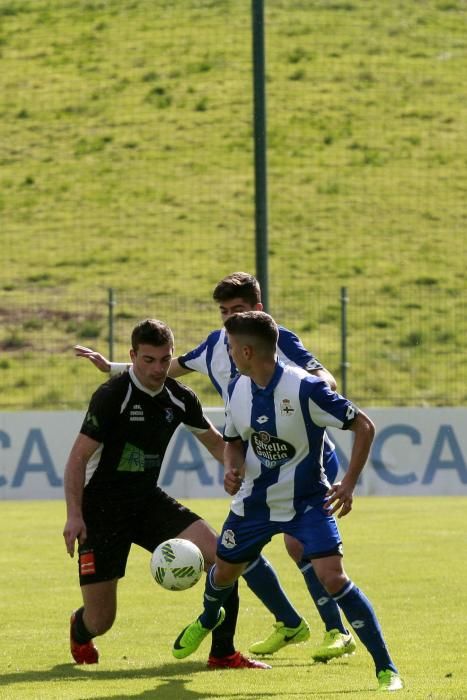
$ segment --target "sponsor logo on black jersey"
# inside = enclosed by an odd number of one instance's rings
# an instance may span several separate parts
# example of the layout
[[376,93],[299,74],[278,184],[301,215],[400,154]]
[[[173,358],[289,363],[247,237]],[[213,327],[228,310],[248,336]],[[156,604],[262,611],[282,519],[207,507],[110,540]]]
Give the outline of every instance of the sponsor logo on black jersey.
[[174,420],[174,413],[172,408],[165,408],[165,417],[167,422],[170,423]]
[[135,404],[131,407],[130,412],[130,422],[144,422],[144,413],[141,406],[139,404]]
[[296,452],[295,448],[291,444],[284,440],[270,434],[266,431],[254,432],[251,437],[251,445],[254,452],[262,464],[270,469],[279,467],[292,459]]

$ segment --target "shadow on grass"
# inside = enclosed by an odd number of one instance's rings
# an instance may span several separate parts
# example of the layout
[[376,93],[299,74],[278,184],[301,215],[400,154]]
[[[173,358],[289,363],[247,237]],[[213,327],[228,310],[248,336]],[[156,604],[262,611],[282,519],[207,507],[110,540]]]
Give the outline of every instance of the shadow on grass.
[[[93,678],[98,682],[118,680],[126,681],[134,679],[155,679],[158,683],[157,687],[148,689],[138,694],[129,694],[93,695],[93,700],[131,700],[208,700],[209,698],[230,697],[236,700],[248,700],[275,697],[270,688],[261,692],[257,686],[250,692],[238,691],[233,682],[230,688],[226,687],[222,694],[205,690],[199,692],[185,687],[192,679],[192,675],[200,672],[219,675],[220,671],[207,670],[205,662],[184,662],[183,667],[176,664],[163,664],[156,666],[136,669],[102,670],[95,666],[89,667],[77,666],[71,663],[55,665],[52,669],[37,671],[26,671],[0,674],[0,687],[24,683],[50,683],[58,681],[77,681],[92,682]],[[308,697],[323,698],[327,696],[347,695],[353,693],[363,695],[374,692],[367,688],[325,691],[321,688],[304,688],[302,682],[297,688],[288,690],[287,697],[303,698],[305,692]],[[234,679],[235,671],[222,671],[230,678]],[[283,696],[283,691],[278,690],[277,694]],[[255,678],[258,671],[253,671]],[[289,666],[295,667],[296,663]]]

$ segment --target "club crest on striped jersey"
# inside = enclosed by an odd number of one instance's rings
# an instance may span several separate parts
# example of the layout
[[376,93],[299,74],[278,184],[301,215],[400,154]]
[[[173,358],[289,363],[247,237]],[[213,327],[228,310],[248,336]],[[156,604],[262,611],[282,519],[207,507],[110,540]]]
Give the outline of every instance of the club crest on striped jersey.
[[251,438],[251,445],[255,454],[264,466],[271,469],[279,467],[286,463],[294,457],[296,451],[293,445],[284,440],[265,431],[253,432]]
[[286,398],[285,398],[281,400],[280,405],[280,409],[281,415],[288,416],[294,415],[295,409],[292,405],[290,399]]

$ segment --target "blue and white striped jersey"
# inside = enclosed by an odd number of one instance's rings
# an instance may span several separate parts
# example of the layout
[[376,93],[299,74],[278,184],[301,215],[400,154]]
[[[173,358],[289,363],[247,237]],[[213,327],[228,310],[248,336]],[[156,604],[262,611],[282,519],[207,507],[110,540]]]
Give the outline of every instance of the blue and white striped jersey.
[[[237,370],[230,357],[227,345],[227,336],[224,328],[210,333],[206,339],[196,348],[177,358],[180,365],[186,368],[209,376],[212,383],[225,402],[227,398],[227,391],[230,380],[237,375]],[[279,336],[277,348],[278,357],[285,364],[300,367],[310,371],[323,368],[322,364],[305,348],[298,337],[291,331],[279,325]]]
[[247,376],[238,376],[229,384],[224,439],[228,441],[242,438],[246,448],[244,481],[238,493],[234,496],[231,507],[235,514],[257,520],[289,521],[298,513],[321,503],[329,485],[323,467],[323,454],[326,426],[347,429],[359,410],[348,400],[330,389],[327,383],[301,369],[278,362],[273,376],[267,387],[261,389]]
[[[210,332],[206,339],[195,348],[183,355],[177,357],[178,363],[187,369],[201,373],[209,377],[218,394],[222,397],[224,404],[227,400],[229,383],[237,374],[237,370],[228,352],[227,335],[224,328]],[[279,326],[279,335],[277,349],[278,357],[284,364],[302,368],[308,371],[320,369],[324,367],[315,356],[305,348],[299,338],[289,329]],[[338,469],[338,462],[334,444],[326,434],[325,457],[325,468],[330,479],[334,482]],[[118,363],[111,363],[111,376],[127,370],[130,365]]]

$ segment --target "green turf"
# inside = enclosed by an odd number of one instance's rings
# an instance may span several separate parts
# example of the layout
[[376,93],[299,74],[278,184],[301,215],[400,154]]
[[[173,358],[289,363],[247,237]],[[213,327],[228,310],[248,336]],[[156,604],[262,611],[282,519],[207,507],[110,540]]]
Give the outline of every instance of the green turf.
[[[87,699],[204,700],[295,700],[309,698],[336,700],[371,697],[376,685],[371,660],[360,644],[355,656],[325,665],[310,664],[310,645],[320,640],[323,630],[298,573],[286,555],[279,537],[264,551],[278,570],[285,589],[312,626],[312,641],[284,650],[272,658],[272,672],[249,671],[208,672],[205,667],[208,641],[187,661],[174,661],[169,648],[180,629],[200,611],[202,584],[180,594],[163,591],[150,578],[147,553],[135,548],[131,553],[126,577],[120,585],[118,618],[113,629],[98,641],[102,659],[97,667],[75,667],[68,653],[68,616],[80,600],[76,577],[76,564],[67,557],[61,537],[64,515],[62,502],[1,502],[0,527],[3,534],[0,576],[0,697],[4,700],[82,700]],[[423,700],[461,700],[467,696],[464,581],[467,575],[467,561],[465,557],[465,498],[382,498],[368,497],[357,499],[353,513],[341,522],[347,572],[373,601],[393,656],[407,684],[400,696]],[[236,642],[241,650],[270,631],[271,617],[245,587],[241,585],[241,608]],[[226,512],[227,500],[186,501],[219,528]]]
[[[0,331],[2,406],[49,408],[84,405],[92,383],[77,374],[66,353],[76,341],[107,350],[106,289],[117,289],[117,353],[126,359],[129,333],[135,320],[147,315],[161,316],[175,328],[179,351],[187,350],[218,322],[210,300],[212,287],[225,273],[255,267],[253,209],[250,3],[237,0],[0,0],[0,144],[0,214],[2,222],[1,327]],[[339,288],[349,287],[349,354],[352,397],[365,404],[462,405],[467,397],[462,351],[466,334],[465,293],[466,110],[465,93],[466,58],[465,3],[461,0],[355,0],[345,1],[273,0],[266,2],[267,62],[270,310],[279,321],[295,329],[333,372],[340,377]],[[193,385],[211,402],[206,382]]]

